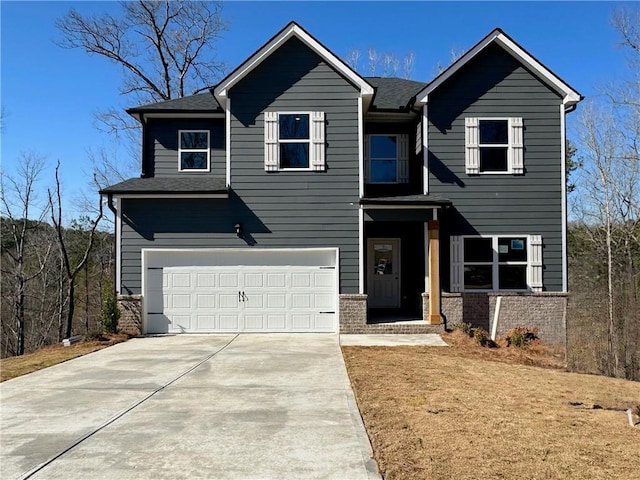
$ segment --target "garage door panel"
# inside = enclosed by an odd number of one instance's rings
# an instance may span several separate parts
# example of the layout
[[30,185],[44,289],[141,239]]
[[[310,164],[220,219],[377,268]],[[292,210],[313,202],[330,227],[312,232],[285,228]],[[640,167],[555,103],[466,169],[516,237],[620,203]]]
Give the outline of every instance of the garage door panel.
[[171,323],[171,327],[170,331],[178,333],[182,333],[191,331],[192,321],[192,315],[170,315]]
[[146,290],[147,331],[156,333],[167,332],[287,332],[335,332],[337,324],[336,302],[337,296],[335,267],[294,265],[270,265],[204,266],[194,265],[177,266],[173,258],[173,266],[149,268]]
[[197,309],[212,309],[216,308],[216,301],[215,303],[216,295],[213,293],[209,293],[205,294],[196,294],[197,304]]
[[216,288],[216,278],[217,274],[213,273],[196,273],[196,287]]
[[196,318],[196,329],[199,331],[211,331],[211,332],[216,330],[216,315],[198,315]]
[[191,296],[190,294],[174,294],[170,296],[170,300],[169,309],[191,309],[192,305]]
[[239,273],[220,273],[219,278],[219,286],[222,288],[239,288]]
[[239,315],[228,315],[221,314],[219,317],[219,330],[238,331],[240,328]]

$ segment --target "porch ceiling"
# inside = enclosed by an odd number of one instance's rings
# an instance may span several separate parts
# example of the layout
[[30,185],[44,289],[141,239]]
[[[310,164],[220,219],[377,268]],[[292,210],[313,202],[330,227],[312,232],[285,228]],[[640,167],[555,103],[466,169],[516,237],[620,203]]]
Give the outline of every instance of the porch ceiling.
[[426,194],[418,194],[416,195],[390,196],[388,197],[366,197],[361,199],[360,203],[365,209],[370,208],[396,208],[400,209],[405,208],[423,208],[428,209],[439,208],[453,204],[449,199],[440,195]]

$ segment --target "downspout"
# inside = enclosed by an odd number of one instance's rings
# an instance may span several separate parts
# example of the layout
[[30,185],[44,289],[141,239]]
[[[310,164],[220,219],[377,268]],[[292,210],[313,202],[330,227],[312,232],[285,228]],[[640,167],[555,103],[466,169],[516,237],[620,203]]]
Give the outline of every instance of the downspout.
[[142,133],[142,149],[141,154],[142,158],[141,167],[141,178],[147,178],[147,154],[146,156],[147,149],[146,126],[146,122],[143,114],[141,112],[139,115],[139,119],[141,123]]
[[[113,194],[108,193],[107,196],[107,205],[110,211],[114,212],[114,232],[116,236],[118,234],[117,229],[117,215],[118,213],[114,205],[113,200]],[[116,269],[117,260],[116,256],[118,255],[117,248],[114,248],[114,253],[113,258],[114,262],[113,275],[113,293],[117,301],[118,292],[116,287],[117,283],[117,267]],[[117,246],[117,240],[114,236],[114,241]]]

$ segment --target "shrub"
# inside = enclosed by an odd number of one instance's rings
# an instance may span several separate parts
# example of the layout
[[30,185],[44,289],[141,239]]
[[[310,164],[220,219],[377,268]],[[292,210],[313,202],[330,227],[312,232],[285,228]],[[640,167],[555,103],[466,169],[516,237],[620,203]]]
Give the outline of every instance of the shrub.
[[117,300],[114,294],[110,293],[106,297],[103,303],[101,314],[100,323],[104,332],[109,333],[116,333],[120,316],[120,311],[118,307]]
[[538,332],[537,328],[531,329],[527,327],[517,327],[507,332],[506,337],[507,346],[513,346],[519,348],[525,348],[529,346],[531,342],[538,339]]
[[470,336],[472,336],[472,324],[463,322],[462,323],[456,324],[454,328],[461,331],[466,334]]
[[473,338],[477,341],[480,346],[485,347],[493,348],[498,345],[491,339],[488,331],[480,327],[476,327],[473,332]]

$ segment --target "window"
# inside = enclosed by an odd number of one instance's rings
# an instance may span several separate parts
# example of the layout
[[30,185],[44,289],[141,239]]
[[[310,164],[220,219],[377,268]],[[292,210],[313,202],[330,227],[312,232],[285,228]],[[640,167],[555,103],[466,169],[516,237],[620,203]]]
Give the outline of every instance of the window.
[[529,290],[542,291],[542,242],[540,235],[523,235],[519,236],[452,236],[451,269],[451,291],[522,291]]
[[367,166],[366,174],[368,183],[408,183],[408,135],[370,135],[366,137],[365,152]]
[[309,128],[309,114],[280,114],[278,118],[279,163],[280,169],[293,168],[309,168],[309,143],[310,139]]
[[209,171],[209,160],[210,156],[209,141],[209,131],[203,130],[179,130],[179,171]]
[[465,118],[465,131],[466,147],[465,162],[467,174],[498,174],[503,173],[524,174],[523,155],[523,125],[522,118]]
[[292,170],[325,170],[324,112],[264,112],[265,130],[265,171]]

